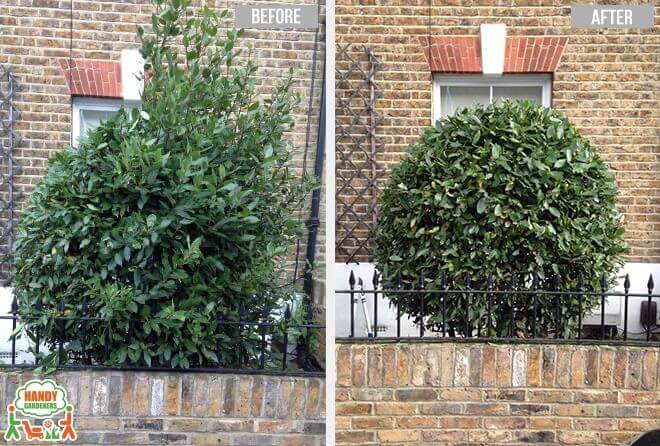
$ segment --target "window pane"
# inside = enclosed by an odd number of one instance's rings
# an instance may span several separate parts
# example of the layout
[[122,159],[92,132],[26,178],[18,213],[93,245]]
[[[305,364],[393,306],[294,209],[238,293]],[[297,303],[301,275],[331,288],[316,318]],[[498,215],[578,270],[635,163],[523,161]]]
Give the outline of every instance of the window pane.
[[98,110],[82,109],[80,112],[80,136],[87,136],[87,132],[97,127],[100,123],[102,121],[106,120],[110,117],[116,113],[116,110]]
[[542,105],[542,87],[538,86],[503,86],[501,87],[493,87],[493,101],[497,102],[504,98],[508,98],[513,100],[518,99],[525,99]]
[[490,100],[490,91],[489,87],[480,87],[448,86],[443,86],[441,89],[441,96],[442,116],[448,116],[453,114],[459,108],[469,106],[476,104],[489,104]]

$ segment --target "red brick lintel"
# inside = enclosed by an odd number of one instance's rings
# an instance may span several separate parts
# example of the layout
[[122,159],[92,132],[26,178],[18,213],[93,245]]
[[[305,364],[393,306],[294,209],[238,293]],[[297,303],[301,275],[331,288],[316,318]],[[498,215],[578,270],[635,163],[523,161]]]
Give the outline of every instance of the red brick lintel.
[[63,71],[71,96],[84,96],[108,98],[122,98],[121,67],[120,62],[77,59],[72,60],[66,59],[59,59],[58,62]]
[[[551,73],[555,71],[567,42],[568,37],[507,37],[505,50],[504,73]],[[480,37],[432,37],[429,47],[429,36],[420,36],[419,40],[432,72],[459,73],[482,73],[482,67]]]

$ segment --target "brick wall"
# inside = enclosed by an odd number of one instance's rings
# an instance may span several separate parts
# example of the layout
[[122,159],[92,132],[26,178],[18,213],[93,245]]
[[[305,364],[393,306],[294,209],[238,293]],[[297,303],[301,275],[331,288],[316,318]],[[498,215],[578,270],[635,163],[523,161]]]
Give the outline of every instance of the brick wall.
[[[376,134],[385,146],[376,159],[386,170],[398,161],[408,145],[420,135],[420,129],[431,124],[431,73],[418,38],[428,36],[477,37],[481,23],[506,23],[508,36],[538,36],[567,37],[567,45],[554,75],[552,106],[568,116],[584,135],[600,148],[603,157],[615,172],[620,192],[619,204],[627,223],[627,239],[632,249],[629,261],[660,263],[660,149],[658,75],[659,70],[658,47],[660,36],[653,30],[615,29],[602,31],[570,28],[570,6],[575,1],[551,0],[384,0],[378,1],[336,0],[336,32],[338,46],[353,43],[351,55],[357,59],[365,43],[384,64],[376,79],[383,95],[376,106],[385,119]],[[346,220],[352,224],[368,209],[368,200],[357,200],[353,207],[356,214],[346,213]],[[369,218],[366,225],[358,225],[356,232],[362,239],[367,238]],[[355,192],[349,188],[341,192],[346,202],[355,200]],[[337,88],[337,97],[347,98],[350,92]],[[338,58],[337,68],[340,72],[348,66]],[[368,261],[368,255],[361,252],[357,260]],[[659,21],[660,8],[656,7],[656,25]],[[337,168],[343,168],[338,155]],[[343,209],[338,205],[337,215],[341,215]],[[349,164],[345,168],[349,171],[354,168]],[[347,260],[345,255],[337,261]]]
[[562,444],[621,445],[643,432],[660,428],[660,349],[656,347],[624,347],[560,345],[502,345],[419,342],[391,344],[377,343],[345,343],[337,346],[336,433],[337,444],[370,444],[395,443],[399,445],[427,444],[462,445]]
[[[128,2],[119,0],[74,0],[72,5],[71,0],[7,0],[0,3],[0,64],[11,66],[23,88],[16,98],[16,105],[23,117],[15,124],[15,129],[23,141],[15,152],[15,160],[23,169],[15,178],[15,188],[27,197],[31,189],[40,179],[47,161],[54,153],[69,144],[71,131],[71,99],[63,71],[58,61],[62,59],[109,61],[119,62],[121,49],[139,48],[136,32],[136,24],[148,26],[153,9],[151,0],[137,0]],[[275,82],[287,78],[289,68],[294,67],[296,81],[293,89],[301,95],[302,102],[295,115],[296,126],[289,136],[294,145],[294,164],[299,171],[302,167],[312,73],[315,34],[313,30],[280,31],[260,30],[247,30],[240,43],[242,48],[253,47],[252,57],[259,66],[256,79],[259,92],[270,93]],[[312,103],[309,151],[306,167],[309,172],[313,171],[321,92],[321,83],[324,66],[324,27],[319,34],[314,93]],[[194,0],[193,5],[198,6],[203,4],[218,10],[229,9],[230,17],[223,22],[231,30],[236,4],[247,3],[253,4],[261,1]],[[324,230],[321,224],[319,264],[322,271]],[[291,3],[315,4],[315,0],[296,0]],[[305,246],[303,242],[301,249],[301,264],[304,268]],[[322,8],[321,21],[325,16]],[[306,210],[303,220],[309,215]]]
[[[147,445],[151,444],[214,445],[239,445],[250,446],[271,445],[312,446],[325,444],[325,388],[323,379],[244,375],[165,373],[102,372],[82,371],[78,372],[60,372],[51,377],[68,392],[69,401],[74,405],[74,425],[78,433],[76,444],[86,445],[99,444]],[[0,407],[4,408],[13,400],[16,388],[34,377],[31,373],[1,372],[0,377]],[[2,416],[0,421],[3,431],[6,426],[6,417]]]

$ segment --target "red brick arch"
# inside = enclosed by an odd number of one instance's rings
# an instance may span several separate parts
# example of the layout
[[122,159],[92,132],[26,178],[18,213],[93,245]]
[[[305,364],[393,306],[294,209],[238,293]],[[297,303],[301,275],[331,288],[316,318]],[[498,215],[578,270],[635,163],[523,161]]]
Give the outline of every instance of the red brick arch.
[[[567,37],[507,37],[505,50],[504,73],[551,73],[555,71],[567,42]],[[482,63],[479,37],[431,37],[430,44],[428,36],[420,36],[419,40],[431,70],[435,72],[456,73],[482,73]]]
[[77,59],[59,59],[58,62],[63,71],[71,96],[84,96],[108,98],[122,98],[121,67],[120,62]]

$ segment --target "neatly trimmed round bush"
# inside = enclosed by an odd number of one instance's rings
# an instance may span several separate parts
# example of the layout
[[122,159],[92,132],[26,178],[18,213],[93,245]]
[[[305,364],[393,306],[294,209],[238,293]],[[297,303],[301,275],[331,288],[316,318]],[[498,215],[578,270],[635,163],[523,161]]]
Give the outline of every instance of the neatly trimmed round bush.
[[[473,288],[486,289],[488,275],[493,274],[493,289],[507,289],[515,272],[518,286],[531,286],[533,272],[539,274],[539,288],[552,289],[556,275],[560,275],[563,289],[577,290],[580,276],[584,276],[585,286],[599,289],[602,276],[611,284],[627,250],[621,216],[616,208],[617,189],[613,175],[593,147],[566,118],[551,109],[526,102],[505,102],[466,108],[426,129],[391,173],[380,199],[376,236],[376,263],[386,282],[392,283],[400,273],[405,287],[418,287],[421,273],[427,278],[426,286],[439,287],[444,272],[452,289],[464,289],[466,280],[471,279]],[[486,295],[472,296],[468,312],[465,294],[447,296],[445,317],[454,333],[465,333],[465,326],[484,327],[487,316]],[[537,330],[541,335],[555,330],[556,300],[546,294],[537,298]],[[533,312],[531,296],[520,296],[514,303],[516,331],[528,337],[532,326]],[[512,325],[508,297],[495,296],[491,313],[497,334],[508,334]],[[562,298],[560,331],[565,335],[575,328],[579,305],[576,298]],[[426,325],[438,328],[442,318],[442,306],[439,296],[426,296]],[[400,299],[401,308],[419,322],[420,302],[418,296],[405,296]],[[591,309],[599,299],[584,299],[583,311]]]
[[[249,62],[238,68],[232,65],[241,31],[230,30],[226,38],[220,37],[221,21],[210,9],[204,9],[200,16],[185,18],[188,1],[158,2],[151,35],[139,29],[147,77],[141,108],[120,112],[94,130],[82,142],[55,155],[41,183],[36,186],[21,217],[15,249],[15,291],[27,332],[54,347],[62,335],[71,356],[112,364],[146,364],[177,367],[201,365],[235,366],[239,353],[245,362],[259,357],[260,328],[245,325],[239,337],[237,325],[219,325],[217,319],[238,319],[242,307],[242,320],[260,320],[265,306],[269,321],[275,323],[276,308],[293,297],[278,269],[278,263],[302,230],[297,213],[313,182],[300,179],[290,168],[290,145],[283,134],[292,126],[291,111],[299,101],[290,91],[291,79],[275,87],[270,100],[260,101],[252,81],[257,67]],[[56,316],[82,317],[87,306],[87,314],[105,321],[67,322],[62,334]],[[176,43],[183,43],[184,51],[178,55]]]

